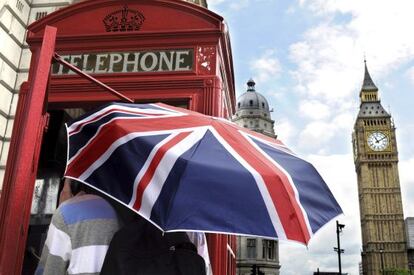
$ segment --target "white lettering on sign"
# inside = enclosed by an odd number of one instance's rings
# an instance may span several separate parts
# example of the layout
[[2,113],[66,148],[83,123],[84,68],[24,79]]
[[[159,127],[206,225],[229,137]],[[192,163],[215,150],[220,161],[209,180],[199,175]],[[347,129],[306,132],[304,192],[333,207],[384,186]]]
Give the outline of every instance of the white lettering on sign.
[[[109,54],[98,54],[96,57],[95,69],[94,73],[107,73],[105,72],[109,69],[105,66],[104,66],[106,61],[108,57]],[[102,70],[101,67],[103,66],[105,67]]]
[[185,55],[188,55],[189,51],[177,51],[176,54],[176,65],[175,70],[178,71],[182,71],[189,70],[189,66],[184,66],[185,59],[184,58]]
[[[178,50],[151,51],[129,52],[107,53],[96,53],[78,54],[62,55],[63,59],[87,73],[94,74],[132,73],[147,72],[181,71],[191,71],[193,67],[194,59],[193,49],[180,49]],[[54,64],[52,71],[53,75],[58,75],[75,74],[67,68],[59,64]]]
[[160,55],[160,64],[159,71],[160,71],[164,70],[162,68],[166,67],[166,71],[173,71],[173,67],[174,59],[175,52],[173,52],[168,56],[165,52],[161,52]]
[[[76,54],[78,55],[71,55],[69,61],[69,62],[75,66],[79,67],[80,66],[79,62],[82,61],[82,55]],[[69,74],[75,74],[75,72],[71,71],[70,70]]]
[[[89,54],[85,54],[83,57],[83,61],[82,66],[84,72],[87,73],[92,73],[95,71],[92,69],[87,69],[88,65],[87,67],[87,62],[89,58]],[[64,67],[62,66],[61,66],[59,67]]]
[[111,54],[110,57],[109,65],[109,69],[108,72],[110,73],[114,72],[113,71],[114,64],[115,64],[119,63],[122,59],[123,58],[121,54]]
[[[153,71],[156,66],[157,66],[158,60],[157,56],[155,54],[151,52],[146,52],[148,53],[143,54],[140,64],[142,69],[147,72],[152,71]],[[149,57],[151,58],[148,58]]]

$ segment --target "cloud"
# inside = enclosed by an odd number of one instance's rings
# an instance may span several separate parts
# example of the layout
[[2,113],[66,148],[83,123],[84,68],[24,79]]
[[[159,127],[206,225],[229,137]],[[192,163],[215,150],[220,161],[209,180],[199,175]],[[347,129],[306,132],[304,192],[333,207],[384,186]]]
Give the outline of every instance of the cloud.
[[[320,149],[332,149],[328,146],[336,144],[336,140],[331,140],[335,137],[339,136],[341,140],[344,140],[344,136],[350,137],[352,130],[353,120],[353,115],[349,112],[343,112],[339,113],[325,121],[319,120],[312,121],[306,124],[303,129],[299,134],[298,145],[303,149],[307,148],[306,152],[307,151],[314,151]],[[320,153],[324,153],[321,150]]]
[[281,141],[288,146],[291,142],[292,137],[294,137],[297,133],[297,131],[292,123],[288,119],[284,118],[283,118],[279,120],[281,121],[275,121],[275,126],[274,126],[276,134]]
[[[414,18],[411,12],[414,8],[414,1],[398,0],[394,2],[370,0],[365,1],[351,0],[303,0],[299,2],[305,7],[320,17],[319,23],[306,31],[302,40],[291,45],[290,49],[291,59],[299,66],[292,73],[297,80],[299,90],[311,96],[323,97],[327,100],[341,100],[347,97],[355,95],[362,80],[363,72],[363,65],[362,61],[364,53],[366,54],[371,74],[374,78],[374,81],[378,81],[402,64],[409,62],[414,56],[414,36],[407,34],[412,32],[411,27],[414,23]],[[346,14],[348,20],[341,22]]]
[[[289,45],[289,58],[295,66],[289,72],[294,81],[294,91],[301,98],[298,107],[304,120],[300,122],[302,129],[298,146],[303,149],[314,150],[321,153],[325,153],[333,148],[332,145],[342,136],[351,134],[353,122],[358,108],[358,94],[363,80],[364,68],[363,58],[365,52],[371,76],[380,89],[389,87],[382,82],[401,66],[414,61],[414,36],[407,35],[411,30],[414,20],[411,12],[414,8],[414,1],[397,0],[396,2],[368,0],[364,1],[354,0],[300,0],[299,5],[304,11],[311,12],[315,23],[306,29],[299,40]],[[414,66],[404,74],[414,82]],[[343,126],[348,123],[347,129]]]
[[276,50],[267,49],[259,58],[254,59],[251,63],[251,67],[252,71],[256,74],[254,78],[256,81],[262,83],[271,79],[278,77],[282,70],[280,62],[276,56]]
[[208,3],[209,7],[211,5],[215,6],[213,5],[218,5],[223,3],[229,0],[209,0]]
[[310,100],[308,101],[304,101],[300,102],[299,107],[300,114],[303,116],[308,117],[312,119],[317,120],[328,118],[331,112],[330,108],[328,105],[321,102],[317,100]]
[[251,4],[256,5],[260,5],[261,3],[268,2],[276,2],[279,0],[240,0],[236,1],[232,0],[208,0],[209,9],[214,9],[218,8],[221,4],[222,8],[227,7],[231,10],[236,12],[242,9],[249,7]]
[[230,4],[230,8],[234,10],[239,10],[248,6],[250,1],[248,0],[239,0],[237,1],[232,1]]
[[407,160],[403,160],[399,162],[400,180],[401,188],[403,196],[402,198],[403,202],[404,216],[407,217],[414,217],[414,202],[412,198],[414,198],[414,175],[412,172],[414,165],[414,157]]
[[311,151],[317,149],[328,142],[335,134],[334,130],[331,128],[331,124],[326,122],[319,121],[315,121],[308,124],[306,126],[301,132],[299,136],[299,147],[303,148],[307,148]]
[[[346,130],[350,135],[352,131],[352,129],[351,131],[354,121],[354,116],[352,113],[348,112],[343,112],[339,114],[332,120],[332,128],[337,128]],[[334,126],[335,124],[336,126],[336,127]]]
[[414,66],[410,68],[406,71],[406,75],[414,86]]
[[306,32],[304,40],[290,45],[290,57],[297,65],[297,69],[292,71],[291,74],[298,83],[296,88],[303,94],[312,98],[320,98],[330,103],[342,101],[346,98],[355,94],[358,87],[358,83],[362,83],[363,72],[362,53],[359,58],[354,58],[358,53],[354,39],[343,26],[332,26],[328,24],[322,24]]
[[241,0],[237,1],[223,0],[208,0],[208,3],[209,9],[215,10],[216,9],[220,6],[225,6],[229,8],[229,9],[233,11],[237,11],[244,8],[248,7],[251,1],[252,0]]

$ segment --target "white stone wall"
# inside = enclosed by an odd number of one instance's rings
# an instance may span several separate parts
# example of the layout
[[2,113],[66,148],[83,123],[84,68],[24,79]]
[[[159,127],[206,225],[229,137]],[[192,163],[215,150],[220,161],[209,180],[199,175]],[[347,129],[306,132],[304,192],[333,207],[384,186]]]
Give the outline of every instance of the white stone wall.
[[183,0],[185,1],[193,3],[204,7],[207,8],[207,1],[205,0]]
[[17,97],[17,81],[21,55],[24,44],[25,32],[30,11],[30,3],[20,0],[4,0],[0,2],[0,190],[3,180],[5,167],[7,159],[7,155],[9,148]]

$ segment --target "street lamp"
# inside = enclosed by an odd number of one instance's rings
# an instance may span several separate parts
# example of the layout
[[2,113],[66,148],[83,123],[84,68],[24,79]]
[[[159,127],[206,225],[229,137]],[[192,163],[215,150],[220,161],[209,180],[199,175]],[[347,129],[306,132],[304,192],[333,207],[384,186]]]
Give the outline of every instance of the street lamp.
[[381,268],[382,272],[380,273],[384,274],[384,261],[383,257],[384,249],[382,248],[380,248],[379,252],[380,252]]
[[340,246],[340,234],[345,226],[344,224],[340,224],[337,220],[336,222],[336,226],[337,240],[337,247],[334,247],[334,252],[335,250],[338,254],[338,260],[339,270],[339,274],[342,274],[341,259],[341,254],[344,253],[344,249],[341,249]]

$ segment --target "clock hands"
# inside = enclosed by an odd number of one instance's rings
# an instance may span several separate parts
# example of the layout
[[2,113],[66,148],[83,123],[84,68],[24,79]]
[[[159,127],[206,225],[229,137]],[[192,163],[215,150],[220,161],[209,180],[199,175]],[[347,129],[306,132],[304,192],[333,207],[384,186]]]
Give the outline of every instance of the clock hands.
[[382,138],[378,140],[378,142],[386,138],[387,138],[387,136],[383,136]]
[[377,139],[377,138],[374,134],[373,137],[375,139],[375,143],[381,143],[379,142],[387,138],[386,134],[385,136],[384,134],[381,138]]

